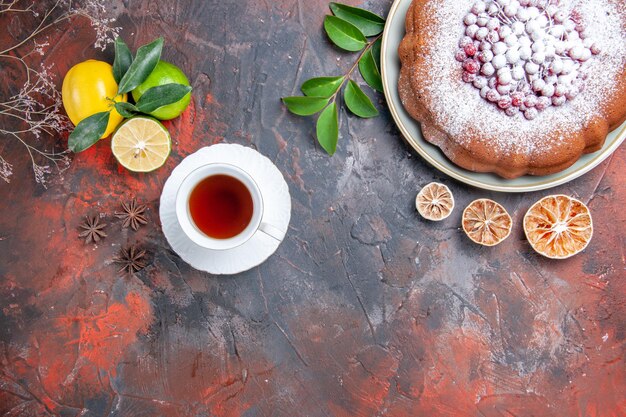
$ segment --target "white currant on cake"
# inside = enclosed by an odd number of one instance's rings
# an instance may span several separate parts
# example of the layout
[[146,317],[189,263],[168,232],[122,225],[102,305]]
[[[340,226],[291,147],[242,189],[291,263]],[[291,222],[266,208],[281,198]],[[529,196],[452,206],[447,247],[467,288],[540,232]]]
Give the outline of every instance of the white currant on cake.
[[601,49],[587,33],[579,13],[562,7],[559,0],[478,0],[464,17],[465,32],[459,43],[459,48],[455,53],[456,60],[462,63],[462,81],[473,85],[480,92],[480,96],[493,104],[510,116],[522,113],[527,120],[533,120],[544,110],[551,106],[558,107],[575,98],[585,88],[586,68],[593,56],[601,53]]

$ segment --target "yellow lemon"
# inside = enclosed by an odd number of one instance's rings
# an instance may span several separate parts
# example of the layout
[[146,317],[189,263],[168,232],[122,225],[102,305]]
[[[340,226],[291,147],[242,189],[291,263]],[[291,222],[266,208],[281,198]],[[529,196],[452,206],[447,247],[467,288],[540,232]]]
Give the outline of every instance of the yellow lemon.
[[63,81],[62,90],[62,100],[66,113],[74,125],[95,113],[112,110],[106,130],[102,138],[108,137],[122,121],[123,117],[114,109],[112,99],[119,102],[127,102],[127,94],[117,96],[118,86],[114,78],[112,66],[106,62],[94,60],[88,60],[77,64],[68,71]]

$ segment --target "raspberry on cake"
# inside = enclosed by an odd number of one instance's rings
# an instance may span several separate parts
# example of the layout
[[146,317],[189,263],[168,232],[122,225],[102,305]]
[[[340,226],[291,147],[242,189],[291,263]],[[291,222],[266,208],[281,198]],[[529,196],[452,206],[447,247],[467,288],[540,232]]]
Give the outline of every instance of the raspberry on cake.
[[455,163],[469,170],[496,173],[509,179],[526,174],[545,175],[560,171],[570,166],[584,154],[600,150],[608,132],[626,121],[626,2],[619,0],[413,0],[406,17],[406,35],[399,48],[402,66],[399,84],[400,97],[406,109],[421,125],[425,139],[438,146]]
[[[479,0],[463,18],[466,29],[459,43],[459,51],[472,58],[479,48],[483,51],[479,57],[479,62],[469,58],[463,61],[463,81],[472,83],[480,91],[474,82],[476,77],[465,75],[479,73],[485,65],[491,64],[498,72],[494,74],[489,66],[483,74],[486,78],[495,77],[497,84],[509,86],[499,90],[503,95],[497,105],[509,116],[520,114],[531,120],[537,117],[537,110],[524,104],[525,96],[544,96],[552,99],[549,105],[560,106],[576,97],[584,80],[584,75],[593,55],[599,55],[601,49],[588,34],[582,21],[575,22],[573,14],[568,14],[565,8],[557,3],[523,1]],[[512,101],[521,111],[506,111]],[[476,14],[473,10],[482,10],[484,5],[485,10],[492,9],[494,13],[480,12]],[[480,28],[474,31],[474,25]],[[532,86],[542,85],[537,89]]]

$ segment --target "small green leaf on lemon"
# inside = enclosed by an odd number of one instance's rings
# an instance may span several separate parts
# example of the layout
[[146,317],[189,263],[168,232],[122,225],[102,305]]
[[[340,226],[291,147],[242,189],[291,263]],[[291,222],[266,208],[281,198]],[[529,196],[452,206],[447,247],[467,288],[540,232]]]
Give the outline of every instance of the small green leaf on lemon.
[[116,111],[123,117],[126,118],[130,118],[134,116],[139,111],[136,107],[136,106],[130,103],[124,102],[117,102],[115,103],[115,107]]
[[291,97],[286,97],[282,98],[283,103],[286,105],[289,111],[297,115],[304,116],[312,115],[322,110],[327,104],[330,98],[324,97],[310,97],[295,96]]
[[344,98],[346,105],[351,112],[362,118],[368,118],[378,116],[378,111],[374,106],[370,99],[354,81],[350,80],[344,92]]
[[[139,102],[143,95],[151,88],[173,83],[189,86],[189,80],[180,68],[173,64],[160,60],[155,67],[146,80],[132,90],[132,96],[136,103]],[[173,103],[162,106],[153,111],[149,112],[150,115],[161,120],[170,120],[180,115],[188,106],[191,100],[191,94],[189,91],[183,98]]]
[[338,133],[339,129],[337,107],[335,101],[328,106],[324,110],[320,115],[317,121],[316,132],[317,140],[325,151],[332,156],[336,151],[338,139]]
[[304,82],[301,88],[302,92],[307,96],[316,97],[331,97],[340,87],[345,77],[341,76],[336,77],[319,77],[310,79]]
[[192,90],[192,87],[175,83],[166,84],[150,88],[140,97],[135,106],[143,113],[149,113],[163,106],[179,101],[188,93]]
[[381,75],[374,59],[371,48],[363,55],[359,61],[359,70],[363,78],[370,87],[379,92],[383,92],[383,88]]
[[128,70],[132,63],[133,59],[132,54],[130,50],[124,41],[118,36],[115,40],[114,47],[115,45],[115,56],[113,66],[113,73],[116,83],[119,83]]
[[139,48],[135,58],[125,74],[121,79],[119,83],[118,94],[126,93],[132,90],[146,80],[147,78],[154,69],[159,61],[164,41],[165,40],[161,37],[152,42]]
[[336,3],[330,3],[330,8],[334,15],[349,22],[355,26],[366,36],[375,36],[381,33],[384,29],[385,21],[383,18],[369,11],[359,8],[349,6],[344,4]]
[[347,21],[335,16],[326,16],[324,23],[324,27],[327,34],[333,43],[339,47],[345,50],[354,52],[359,51],[365,47],[367,43],[367,40],[361,31],[355,26]]
[[109,111],[96,113],[84,119],[80,122],[78,124],[70,135],[68,141],[68,148],[73,152],[77,153],[85,150],[97,142],[102,136],[106,130],[110,115]]

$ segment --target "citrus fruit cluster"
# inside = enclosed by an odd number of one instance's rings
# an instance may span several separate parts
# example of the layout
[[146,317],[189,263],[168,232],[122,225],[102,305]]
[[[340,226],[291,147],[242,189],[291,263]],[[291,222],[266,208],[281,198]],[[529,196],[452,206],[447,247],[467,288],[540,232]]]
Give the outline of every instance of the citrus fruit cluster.
[[[587,206],[579,200],[563,195],[552,195],[543,198],[531,206],[524,217],[523,226],[526,237],[532,248],[541,255],[554,259],[565,259],[577,254],[586,248],[593,235],[593,224],[591,215]],[[513,222],[511,217],[503,206],[491,199],[479,199],[470,203],[464,210],[462,216],[462,227],[466,235],[474,242],[484,246],[495,246],[507,238],[511,233]],[[421,216],[429,220],[440,221],[448,217],[454,209],[454,198],[448,187],[442,184],[433,182],[421,189],[416,198],[416,207]]]
[[163,43],[162,37],[139,48],[134,58],[125,42],[118,37],[115,42],[115,59],[113,65],[102,61],[88,60],[74,65],[67,73],[63,80],[62,97],[64,107],[75,128],[68,140],[68,148],[75,152],[81,152],[97,142],[113,134],[111,144],[113,154],[121,165],[134,172],[150,172],[164,164],[171,150],[171,140],[168,130],[157,120],[169,120],[177,117],[188,107],[191,97],[191,88],[187,78],[180,68],[170,63],[160,60]]

